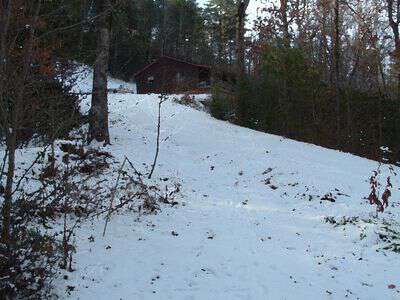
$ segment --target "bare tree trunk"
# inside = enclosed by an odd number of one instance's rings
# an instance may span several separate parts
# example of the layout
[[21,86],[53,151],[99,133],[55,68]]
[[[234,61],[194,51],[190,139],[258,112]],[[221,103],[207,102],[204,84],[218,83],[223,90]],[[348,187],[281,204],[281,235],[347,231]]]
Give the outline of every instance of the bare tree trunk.
[[163,17],[161,32],[161,56],[165,55],[166,54],[166,50],[167,32],[167,17],[166,13],[167,11],[167,7],[166,0],[163,0],[162,3],[162,12],[163,14],[162,19]]
[[[2,121],[5,127],[6,135],[6,144],[8,155],[6,184],[4,194],[4,201],[2,209],[2,227],[1,238],[2,242],[7,244],[10,239],[11,213],[13,190],[13,186],[15,171],[15,155],[17,144],[17,137],[18,123],[20,116],[20,112],[26,87],[26,81],[30,71],[32,59],[35,29],[37,22],[41,5],[41,0],[37,0],[33,17],[33,21],[30,27],[29,33],[29,37],[26,41],[21,74],[17,92],[12,102],[11,108],[8,111],[4,110],[3,113],[6,118],[3,118]],[[3,101],[4,85],[2,85],[0,92]],[[8,23],[10,16],[10,10],[4,14],[9,16],[7,21]],[[5,39],[7,38],[7,32],[1,36]],[[1,40],[2,48],[6,40]],[[9,10],[12,8],[8,5]],[[7,4],[11,5],[11,1]],[[6,54],[3,58],[6,59]],[[2,105],[4,108],[4,101]]]
[[245,56],[244,35],[244,29],[246,13],[247,8],[249,4],[249,0],[239,0],[237,4],[236,27],[236,70],[239,81],[243,79],[245,75]]
[[183,33],[183,28],[182,11],[180,8],[179,12],[178,31],[178,42],[177,49],[175,50],[177,54],[177,57],[181,57],[185,59],[189,59],[191,58],[187,56],[186,49],[186,43],[184,42]]
[[[393,34],[395,47],[394,56],[395,63],[397,75],[397,96],[399,100],[400,98],[400,40],[399,25],[400,19],[399,21],[400,9],[400,0],[387,0],[387,5],[389,24],[392,30]],[[395,4],[396,9],[394,13],[394,6]],[[396,20],[394,16],[394,15],[396,14]]]
[[83,55],[82,54],[83,45],[84,41],[85,27],[87,26],[86,22],[87,18],[87,0],[82,0],[81,3],[81,21],[82,23],[80,27],[79,40],[79,56]]
[[[0,3],[1,6],[0,25],[0,90],[1,119],[3,129],[7,137],[8,135],[8,115],[6,111],[4,100],[4,90],[6,77],[6,61],[7,41],[8,29],[10,20],[11,12],[12,0]],[[5,198],[2,208],[2,223],[1,242],[7,243],[9,239],[10,216],[12,201],[11,197],[9,197],[10,193],[7,198]],[[10,160],[14,161],[14,157],[15,151],[13,151],[13,157],[8,159],[8,170],[10,167]],[[7,173],[7,184],[9,184],[8,178],[10,174],[13,179],[13,174]],[[7,147],[4,159],[8,156],[8,144]],[[3,163],[6,163],[5,159]],[[13,173],[14,167],[12,171]]]
[[219,39],[217,42],[217,60],[218,64],[222,64],[223,62],[223,41],[222,43],[223,37],[223,30],[222,21],[220,18],[218,21],[218,34]]
[[280,18],[282,23],[283,41],[285,48],[289,48],[290,46],[290,42],[289,23],[287,14],[288,6],[288,0],[280,0]]
[[161,119],[161,109],[162,105],[167,99],[167,98],[166,94],[161,94],[159,97],[158,111],[157,128],[156,146],[156,150],[155,155],[151,169],[151,170],[148,176],[148,179],[151,179],[156,166],[160,148],[160,139]]
[[8,120],[6,110],[4,103],[4,94],[5,82],[7,78],[6,72],[7,40],[7,36],[10,22],[11,14],[11,8],[13,4],[13,0],[5,1],[0,2],[0,115],[2,119],[3,124],[7,124]]
[[335,0],[334,5],[334,11],[333,45],[333,77],[335,93],[335,99],[336,105],[335,109],[336,117],[336,133],[337,145],[341,144],[340,143],[340,129],[341,131],[340,124],[340,47],[341,49],[340,40],[340,7],[339,0]]
[[250,0],[237,0],[236,23],[236,37],[235,46],[236,62],[235,66],[236,76],[236,96],[237,114],[240,125],[245,125],[247,122],[247,112],[246,101],[242,94],[242,89],[245,77],[245,52],[244,39],[245,23],[246,11]]
[[106,145],[110,143],[108,124],[108,101],[107,76],[109,56],[110,36],[111,5],[109,0],[96,0],[96,8],[97,14],[101,16],[97,20],[98,41],[97,42],[97,55],[94,66],[93,87],[90,113],[89,134],[89,141],[95,140],[99,142],[104,142]]
[[328,54],[330,52],[328,38],[327,40],[328,32],[329,9],[328,0],[323,0],[320,5],[321,13],[321,17],[319,26],[321,27],[321,34],[319,46],[319,62],[321,71],[324,75],[325,79],[332,81],[332,72],[328,72],[326,67],[329,61]]

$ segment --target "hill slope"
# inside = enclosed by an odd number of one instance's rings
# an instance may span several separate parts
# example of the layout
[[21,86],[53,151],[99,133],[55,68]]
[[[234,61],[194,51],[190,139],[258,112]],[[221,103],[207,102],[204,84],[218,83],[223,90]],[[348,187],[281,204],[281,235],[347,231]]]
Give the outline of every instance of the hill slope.
[[[398,299],[400,295],[400,262],[398,254],[381,248],[388,244],[379,239],[377,232],[382,231],[384,217],[392,223],[399,219],[399,177],[393,178],[394,188],[390,209],[378,218],[371,218],[376,209],[363,198],[369,194],[368,178],[378,163],[351,155],[250,130],[213,119],[207,113],[177,104],[170,100],[162,105],[161,148],[154,179],[165,178],[181,182],[183,204],[173,208],[165,207],[158,215],[144,216],[137,220],[135,214],[126,213],[113,216],[105,238],[101,237],[104,221],[100,219],[82,227],[77,234],[76,270],[67,281],[61,279],[56,282],[62,295],[69,299],[306,299],[313,297],[319,299]],[[110,109],[112,145],[106,149],[121,160],[126,155],[144,173],[154,157],[158,95],[110,94]],[[335,226],[325,221],[325,217],[334,217],[344,224]],[[382,181],[390,173],[387,166],[382,166]],[[330,192],[335,202],[320,199]],[[89,81],[83,80],[79,87],[90,89]],[[64,292],[67,285],[76,287],[69,295]],[[343,216],[356,218],[342,220]]]

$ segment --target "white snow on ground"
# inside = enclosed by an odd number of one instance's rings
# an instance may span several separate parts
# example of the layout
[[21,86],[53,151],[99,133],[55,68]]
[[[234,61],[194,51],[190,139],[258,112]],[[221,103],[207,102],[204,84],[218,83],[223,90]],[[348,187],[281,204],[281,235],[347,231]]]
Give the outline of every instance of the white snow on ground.
[[[74,256],[76,272],[68,274],[69,280],[59,279],[55,283],[62,299],[177,299],[345,299],[400,299],[400,256],[393,252],[380,250],[382,243],[375,232],[377,227],[368,223],[365,228],[366,238],[360,239],[361,229],[355,225],[335,227],[323,221],[326,216],[358,216],[367,217],[376,210],[362,198],[369,195],[368,177],[377,166],[376,162],[351,155],[254,131],[214,119],[206,113],[168,101],[162,107],[161,151],[155,173],[155,179],[169,177],[182,183],[182,198],[178,200],[184,204],[174,208],[165,206],[158,215],[143,216],[138,220],[134,213],[114,214],[108,227],[106,237],[102,237],[103,219],[86,224],[77,231],[77,252]],[[105,149],[121,160],[126,154],[140,171],[147,172],[142,163],[151,164],[155,149],[157,107],[158,99],[156,95],[110,94],[110,132],[113,144]],[[394,189],[390,204],[399,205],[398,177],[393,179]],[[382,216],[399,220],[399,207],[390,207]],[[335,203],[319,199],[328,192],[338,193],[337,188],[344,195],[338,195]],[[90,80],[83,80],[79,86],[90,89]],[[74,290],[68,294],[65,286],[75,286]],[[393,290],[387,287],[391,284],[397,285]],[[87,239],[94,236],[94,243]],[[111,85],[121,85],[113,81]]]
[[[77,63],[77,68],[76,73],[74,77],[76,85],[75,90],[78,92],[82,92],[87,93],[92,91],[92,87],[93,75],[92,69],[86,66]],[[136,85],[133,83],[126,82],[119,79],[111,78],[108,82],[108,89],[117,89],[121,87],[136,92]]]

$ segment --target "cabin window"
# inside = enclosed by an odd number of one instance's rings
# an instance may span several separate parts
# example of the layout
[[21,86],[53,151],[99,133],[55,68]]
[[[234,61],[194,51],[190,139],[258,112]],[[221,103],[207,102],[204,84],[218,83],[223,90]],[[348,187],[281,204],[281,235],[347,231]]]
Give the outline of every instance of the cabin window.
[[149,76],[147,79],[148,84],[153,84],[154,82],[154,76]]

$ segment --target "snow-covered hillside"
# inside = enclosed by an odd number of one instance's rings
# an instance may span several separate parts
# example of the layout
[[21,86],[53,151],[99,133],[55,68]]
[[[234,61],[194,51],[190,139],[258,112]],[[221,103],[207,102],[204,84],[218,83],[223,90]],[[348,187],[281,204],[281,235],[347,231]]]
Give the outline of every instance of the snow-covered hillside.
[[[174,207],[164,206],[159,214],[139,217],[132,212],[112,216],[106,236],[102,237],[104,218],[83,225],[77,232],[77,252],[74,256],[76,271],[67,275],[69,279],[58,278],[55,283],[61,298],[89,300],[130,299],[215,299],[400,299],[400,256],[393,251],[381,249],[387,245],[377,234],[383,227],[383,218],[392,224],[399,220],[399,178],[391,174],[394,185],[390,208],[377,219],[371,218],[377,210],[364,199],[369,193],[369,177],[379,164],[372,161],[347,154],[254,131],[214,119],[206,113],[170,101],[163,104],[162,110],[160,154],[154,177],[156,182],[165,177],[182,184],[182,195],[178,200],[181,204]],[[143,173],[152,162],[155,149],[158,95],[109,94],[111,146],[106,149],[122,161],[125,154]],[[334,217],[345,225],[326,223],[325,217]],[[387,166],[382,166],[382,183],[390,173]],[[83,80],[78,87],[90,89],[90,80]],[[330,192],[334,201],[321,200]],[[122,83],[113,82],[117,87]]]

